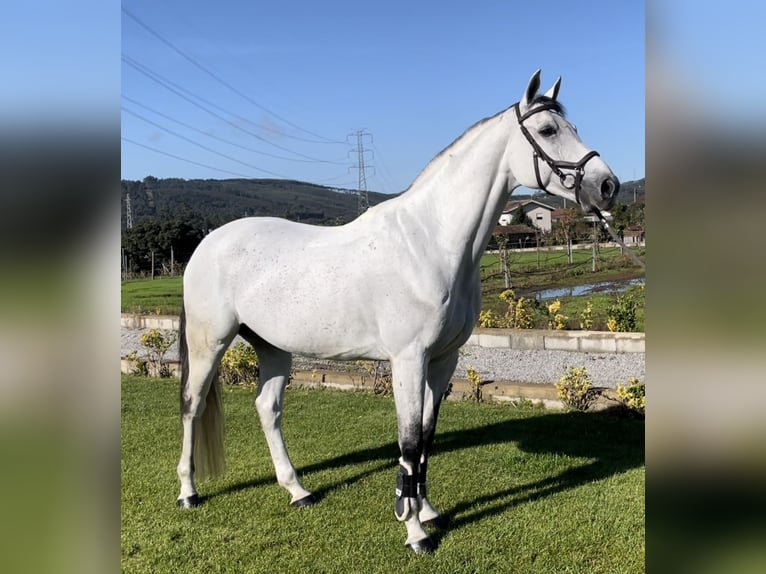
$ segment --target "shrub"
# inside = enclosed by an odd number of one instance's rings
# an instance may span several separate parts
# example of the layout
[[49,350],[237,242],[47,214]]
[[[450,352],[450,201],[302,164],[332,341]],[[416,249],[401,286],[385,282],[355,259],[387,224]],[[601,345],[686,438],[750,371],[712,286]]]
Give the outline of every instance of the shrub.
[[517,328],[528,329],[534,328],[535,324],[532,312],[533,300],[523,297],[516,302],[514,313],[514,323]]
[[516,326],[516,312],[515,314],[516,303],[515,292],[509,288],[500,293],[499,298],[506,303],[506,311],[504,316],[498,321],[499,325],[503,327],[512,328]]
[[629,380],[629,385],[622,385],[618,384],[616,388],[618,399],[624,406],[642,415],[645,415],[646,396],[645,398],[645,384],[640,382],[637,378],[633,377]]
[[469,365],[466,370],[468,379],[471,384],[471,393],[470,397],[472,401],[478,402],[482,402],[483,399],[481,385],[482,387],[482,382],[481,378],[479,374],[473,367]]
[[133,351],[124,358],[131,362],[131,367],[130,374],[136,376],[149,377],[149,371],[148,364],[146,359],[140,357],[136,351]]
[[355,364],[365,370],[367,374],[373,378],[372,390],[375,395],[391,396],[393,392],[393,382],[390,368],[386,368],[382,361],[360,360]]
[[498,327],[499,323],[498,319],[495,314],[492,310],[481,310],[478,321],[480,327],[485,328],[489,328]]
[[593,311],[592,302],[588,301],[584,310],[580,314],[580,325],[581,329],[586,330],[591,330],[593,326],[593,319],[592,315]]
[[607,327],[610,331],[617,332],[633,332],[636,330],[637,308],[638,304],[635,298],[632,294],[618,296],[614,303],[608,306],[607,311]]
[[562,314],[556,314],[554,317],[554,328],[557,330],[562,330],[566,329],[569,317]]
[[561,377],[556,385],[559,399],[568,407],[581,411],[587,411],[601,394],[601,390],[593,387],[588,370],[584,367],[568,367],[565,375]]
[[568,317],[558,312],[561,308],[561,302],[557,298],[555,301],[547,306],[548,318],[548,325],[550,329],[562,330],[566,328],[566,324]]
[[140,343],[147,348],[147,372],[156,376],[164,377],[168,377],[172,374],[169,368],[164,362],[164,357],[170,347],[177,340],[177,333],[174,331],[163,331],[156,329],[152,329],[140,335]]
[[515,292],[511,289],[507,289],[505,290],[499,294],[499,298],[503,301],[509,304],[511,304],[515,299]]
[[257,384],[259,372],[259,365],[257,355],[252,346],[242,342],[240,342],[231,347],[224,353],[219,368],[219,376],[222,383],[232,385],[253,385]]

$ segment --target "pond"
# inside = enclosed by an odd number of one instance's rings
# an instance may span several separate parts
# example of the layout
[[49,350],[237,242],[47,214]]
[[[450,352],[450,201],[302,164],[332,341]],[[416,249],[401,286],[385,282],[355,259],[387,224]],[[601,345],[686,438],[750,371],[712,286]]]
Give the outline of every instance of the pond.
[[548,289],[532,292],[537,300],[560,298],[559,297],[588,295],[598,293],[617,293],[625,291],[632,286],[645,284],[645,278],[635,278],[628,280],[604,281],[595,283],[573,286]]

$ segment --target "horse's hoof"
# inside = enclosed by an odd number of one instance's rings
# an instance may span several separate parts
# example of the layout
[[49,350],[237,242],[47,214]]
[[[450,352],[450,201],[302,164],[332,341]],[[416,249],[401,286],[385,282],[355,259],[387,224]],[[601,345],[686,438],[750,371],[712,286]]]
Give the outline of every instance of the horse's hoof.
[[297,508],[304,508],[312,506],[318,501],[316,496],[314,494],[310,494],[305,497],[290,503],[291,506]]
[[186,509],[195,507],[200,506],[201,502],[200,498],[199,498],[198,494],[191,495],[193,496],[178,499],[177,502],[178,507]]
[[449,521],[446,517],[440,515],[434,518],[425,521],[421,523],[423,526],[436,528],[441,530],[446,529]]
[[406,544],[406,547],[412,551],[417,554],[427,554],[432,553],[436,550],[436,545],[430,537],[426,537],[426,538],[410,544]]

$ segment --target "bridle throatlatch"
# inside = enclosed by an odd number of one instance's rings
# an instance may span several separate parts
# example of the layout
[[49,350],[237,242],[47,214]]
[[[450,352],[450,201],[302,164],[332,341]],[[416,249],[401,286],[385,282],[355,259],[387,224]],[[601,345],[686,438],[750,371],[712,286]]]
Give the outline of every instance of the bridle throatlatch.
[[[540,176],[539,163],[541,158],[559,178],[562,186],[568,190],[574,190],[576,202],[580,203],[579,196],[586,163],[591,159],[600,155],[595,151],[590,151],[577,162],[558,160],[551,158],[540,146],[523,123],[526,119],[535,114],[547,110],[556,110],[557,106],[553,103],[547,103],[528,111],[522,115],[519,108],[519,104],[514,105],[518,123],[523,134],[533,148],[533,154],[535,173],[539,189],[549,193]],[[565,169],[574,171],[574,173],[564,173]]]
[[[541,158],[559,178],[563,187],[569,190],[574,190],[575,198],[580,205],[580,191],[586,163],[593,158],[599,156],[599,152],[591,151],[586,154],[577,162],[558,160],[551,158],[540,146],[523,123],[526,119],[535,114],[547,110],[558,110],[555,103],[545,103],[521,115],[519,104],[514,105],[520,130],[532,147],[535,173],[539,189],[549,193],[540,176],[539,163]],[[640,267],[645,268],[645,263],[629,249],[609,225],[607,220],[600,210],[594,207],[595,214],[612,237],[632,259]],[[564,173],[565,169],[574,171],[574,173]]]

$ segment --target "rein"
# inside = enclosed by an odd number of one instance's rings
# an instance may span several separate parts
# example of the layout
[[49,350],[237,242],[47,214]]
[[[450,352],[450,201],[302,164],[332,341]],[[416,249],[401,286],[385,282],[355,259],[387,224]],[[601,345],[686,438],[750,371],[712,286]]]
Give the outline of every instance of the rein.
[[643,269],[645,269],[645,262],[640,259],[631,249],[627,247],[623,241],[608,223],[605,217],[599,209],[594,207],[595,213],[603,226],[609,233],[615,242],[619,244],[623,250],[623,252],[628,254],[633,261],[635,263]]
[[[523,123],[526,119],[535,114],[547,110],[556,110],[556,105],[552,103],[547,103],[528,111],[522,115],[518,104],[514,105],[519,126],[523,134],[532,147],[536,179],[540,189],[550,194],[540,177],[539,162],[541,158],[560,179],[562,186],[569,190],[574,190],[576,202],[580,204],[579,196],[586,163],[591,159],[600,155],[597,151],[590,151],[577,162],[562,161],[551,158],[540,146]],[[603,226],[613,238],[638,266],[645,269],[645,264],[632,250],[628,248],[620,237],[611,227],[605,217],[598,208],[594,207],[595,213]],[[564,172],[563,169],[574,170],[574,174]],[[570,186],[567,182],[568,178],[574,178]]]

